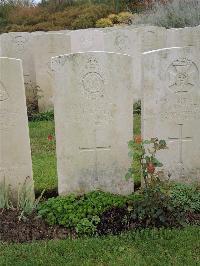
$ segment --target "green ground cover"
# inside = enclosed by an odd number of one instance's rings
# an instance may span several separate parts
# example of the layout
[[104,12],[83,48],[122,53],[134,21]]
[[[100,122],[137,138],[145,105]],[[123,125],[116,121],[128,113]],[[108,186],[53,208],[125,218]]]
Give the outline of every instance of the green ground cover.
[[86,238],[74,240],[69,239],[65,240],[57,240],[45,242],[40,242],[28,244],[0,244],[0,265],[18,265],[22,266],[37,265],[72,265],[76,266],[83,265],[115,265],[119,266],[130,265],[130,266],[137,265],[145,266],[156,265],[162,266],[169,265],[183,266],[184,265],[190,266],[195,265],[200,265],[200,231],[198,227],[189,227],[182,230],[175,229],[171,230],[168,229],[159,231],[151,230],[145,230],[141,232],[131,232],[118,236],[111,236],[95,238]]
[[[56,157],[55,150],[56,146],[55,137],[55,130],[54,121],[39,121],[37,122],[29,122],[29,126],[31,143],[32,155],[33,167],[35,186],[35,191],[41,192],[43,189],[48,190],[53,190],[57,188],[57,180],[56,161]],[[140,115],[135,115],[134,124],[134,134],[140,134]],[[48,136],[52,136],[53,138],[52,140],[48,140]],[[136,179],[135,182],[139,182]]]

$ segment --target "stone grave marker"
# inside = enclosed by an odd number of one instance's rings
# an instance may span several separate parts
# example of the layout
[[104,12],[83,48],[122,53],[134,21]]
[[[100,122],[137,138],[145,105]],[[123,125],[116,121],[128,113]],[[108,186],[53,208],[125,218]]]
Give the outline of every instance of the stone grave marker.
[[87,52],[61,56],[53,58],[52,65],[55,77],[55,110],[57,153],[57,164],[59,184],[59,194],[76,193],[83,193],[97,189],[123,194],[128,194],[132,192],[134,188],[133,181],[127,182],[124,178],[130,164],[127,142],[133,137],[132,100],[133,93],[131,68],[132,60],[130,56],[119,54],[103,52]]
[[104,49],[105,51],[118,53],[130,55],[133,58],[132,63],[132,71],[131,69],[133,77],[133,89],[134,87],[133,95],[134,101],[136,101],[141,98],[141,51],[140,53],[141,46],[141,42],[138,30],[118,29],[117,30],[113,30],[104,34]]
[[184,27],[186,28],[181,28],[173,29],[175,28],[167,29],[166,34],[167,34],[166,41],[166,47],[177,47],[194,46],[195,44],[194,36],[195,32],[195,28],[193,27]]
[[10,187],[12,197],[16,200],[18,193],[26,188],[31,200],[33,197],[33,187],[32,170],[31,153],[29,135],[27,114],[25,98],[25,92],[22,68],[21,60],[5,58],[0,58],[0,181],[1,189],[5,182],[5,185]]
[[34,53],[36,73],[36,80],[39,92],[38,102],[39,110],[40,112],[49,110],[53,109],[53,97],[52,78],[51,61],[51,57],[53,57],[62,54],[70,53],[70,37],[65,34],[59,33],[48,33],[41,35],[34,37]]
[[71,31],[69,34],[71,38],[71,52],[74,53],[78,52],[97,51],[103,51],[104,49],[104,36],[103,32],[99,30],[89,29],[85,29],[83,30],[79,30]]
[[199,180],[200,176],[200,144],[199,140],[200,130],[200,89],[199,74],[200,64],[199,51],[192,47],[186,47],[184,48],[170,48],[144,53],[143,58],[143,111],[142,124],[143,132],[143,138],[148,139],[154,137],[166,140],[169,149],[160,152],[159,156],[164,165],[165,176],[169,175],[173,179],[185,182],[195,180]]
[[2,57],[6,57],[20,59],[22,60],[24,78],[26,97],[28,102],[31,103],[36,104],[38,103],[35,103],[36,99],[36,93],[37,95],[36,89],[35,70],[33,57],[32,50],[32,41],[31,34],[26,32],[10,32],[12,33],[8,33],[2,34],[1,39],[1,55]]
[[134,28],[133,27],[134,32],[136,30],[138,30],[138,34],[140,35],[141,41],[141,52],[151,51],[152,50],[161,49],[166,47],[166,29],[162,27],[152,26],[140,26],[142,27]]

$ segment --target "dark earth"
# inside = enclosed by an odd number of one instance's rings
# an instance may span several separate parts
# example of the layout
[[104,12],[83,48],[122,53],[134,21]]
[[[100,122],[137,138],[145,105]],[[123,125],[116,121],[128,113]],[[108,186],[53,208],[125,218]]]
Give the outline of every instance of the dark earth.
[[[64,239],[69,238],[73,238],[73,239],[78,237],[75,231],[67,229],[63,227],[59,226],[50,226],[42,219],[37,216],[37,213],[33,213],[29,216],[25,216],[19,210],[13,209],[5,210],[7,209],[0,209],[0,242],[18,243],[29,242],[37,240]],[[143,227],[141,223],[137,222],[130,222],[130,220],[128,224],[126,219],[124,218],[128,216],[127,209],[121,208],[117,208],[113,207],[113,208],[103,213],[100,218],[100,222],[97,227],[97,231],[99,235],[114,234],[118,234],[125,230],[135,229]],[[193,224],[200,225],[200,213],[196,214],[192,213],[188,213],[187,217],[188,223]]]
[[57,226],[49,226],[45,221],[40,218],[34,213],[29,216],[23,216],[22,213],[17,210],[13,209],[8,210],[4,209],[0,209],[0,241],[5,242],[17,242],[15,243],[30,242],[36,240],[41,240],[60,239],[64,239],[68,237],[73,236],[72,232],[63,227]]

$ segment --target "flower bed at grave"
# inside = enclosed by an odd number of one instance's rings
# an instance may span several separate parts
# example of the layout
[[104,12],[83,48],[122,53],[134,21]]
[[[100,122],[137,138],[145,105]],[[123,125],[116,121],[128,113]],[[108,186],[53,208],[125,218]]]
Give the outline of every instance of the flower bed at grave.
[[163,228],[182,227],[189,224],[196,225],[200,225],[200,193],[199,188],[190,185],[174,184],[168,187],[166,185],[156,186],[146,190],[139,191],[133,195],[127,196],[122,196],[96,191],[80,196],[71,195],[63,197],[59,197],[51,198],[42,202],[31,214],[27,214],[23,211],[12,208],[6,209],[0,209],[0,241],[5,242],[30,242],[36,240],[75,238],[85,235],[94,235],[92,236],[111,234],[118,234],[124,231],[135,229],[140,230],[146,228]]

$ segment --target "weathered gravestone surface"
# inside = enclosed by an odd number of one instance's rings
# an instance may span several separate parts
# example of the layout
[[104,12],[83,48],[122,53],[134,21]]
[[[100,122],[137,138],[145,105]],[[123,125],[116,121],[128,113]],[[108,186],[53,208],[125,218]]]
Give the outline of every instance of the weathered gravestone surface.
[[20,59],[22,60],[24,79],[26,96],[27,100],[30,104],[35,104],[37,92],[36,91],[35,69],[32,51],[32,43],[31,34],[26,32],[12,32],[10,33],[6,33],[1,35],[1,55],[2,57],[6,57]]
[[117,29],[118,30],[113,30],[104,34],[104,50],[110,52],[120,53],[129,55],[133,58],[132,63],[132,68],[127,71],[132,71],[133,78],[133,82],[134,92],[133,90],[134,101],[135,101],[141,98],[141,51],[140,53],[141,44],[139,34],[137,30]]
[[10,185],[10,188],[12,192],[12,197],[16,200],[18,192],[25,188],[28,191],[30,198],[33,198],[33,189],[32,170],[31,153],[29,137],[27,114],[26,113],[25,93],[21,60],[4,58],[0,58],[0,184],[1,188],[6,182],[6,186]]
[[168,149],[159,153],[160,160],[164,163],[164,169],[166,176],[169,172],[171,179],[176,179],[183,181],[200,180],[200,144],[199,140],[200,132],[200,86],[199,77],[200,61],[199,52],[190,46],[185,48],[173,48],[165,49],[144,53],[143,62],[143,125],[143,138],[148,139],[152,137],[156,137],[167,140]]
[[162,27],[150,26],[141,26],[137,28],[133,27],[132,29],[133,31],[137,30],[139,35],[141,39],[141,50],[139,51],[144,52],[159,49],[167,47],[166,46],[166,29]]
[[190,46],[194,46],[195,44],[195,36],[194,38],[195,32],[195,27],[188,27],[184,28],[180,28],[174,29],[175,28],[167,29],[166,34],[167,34],[166,39],[166,47],[179,47]]
[[193,32],[193,36],[194,46],[198,48],[199,50],[200,48],[200,25],[196,27],[195,26]]
[[46,34],[35,36],[34,41],[34,53],[36,73],[36,80],[38,88],[38,104],[40,112],[49,110],[53,109],[53,97],[52,78],[51,61],[51,57],[53,57],[62,54],[70,53],[70,37],[65,34],[59,33],[46,33]]
[[132,88],[132,75],[130,71],[132,60],[129,56],[120,54],[101,52],[89,52],[87,53],[80,53],[55,57],[52,62],[55,78],[55,110],[57,153],[57,163],[59,183],[59,194],[76,193],[81,193],[97,189],[108,191],[115,193],[128,194],[132,192],[134,187],[132,182],[127,182],[124,177],[130,164],[127,143],[133,137],[132,106],[133,89]]
[[84,30],[79,30],[71,31],[69,35],[70,35],[71,39],[71,52],[74,53],[78,52],[97,51],[103,51],[104,49],[104,35],[102,31],[91,29],[86,29]]

